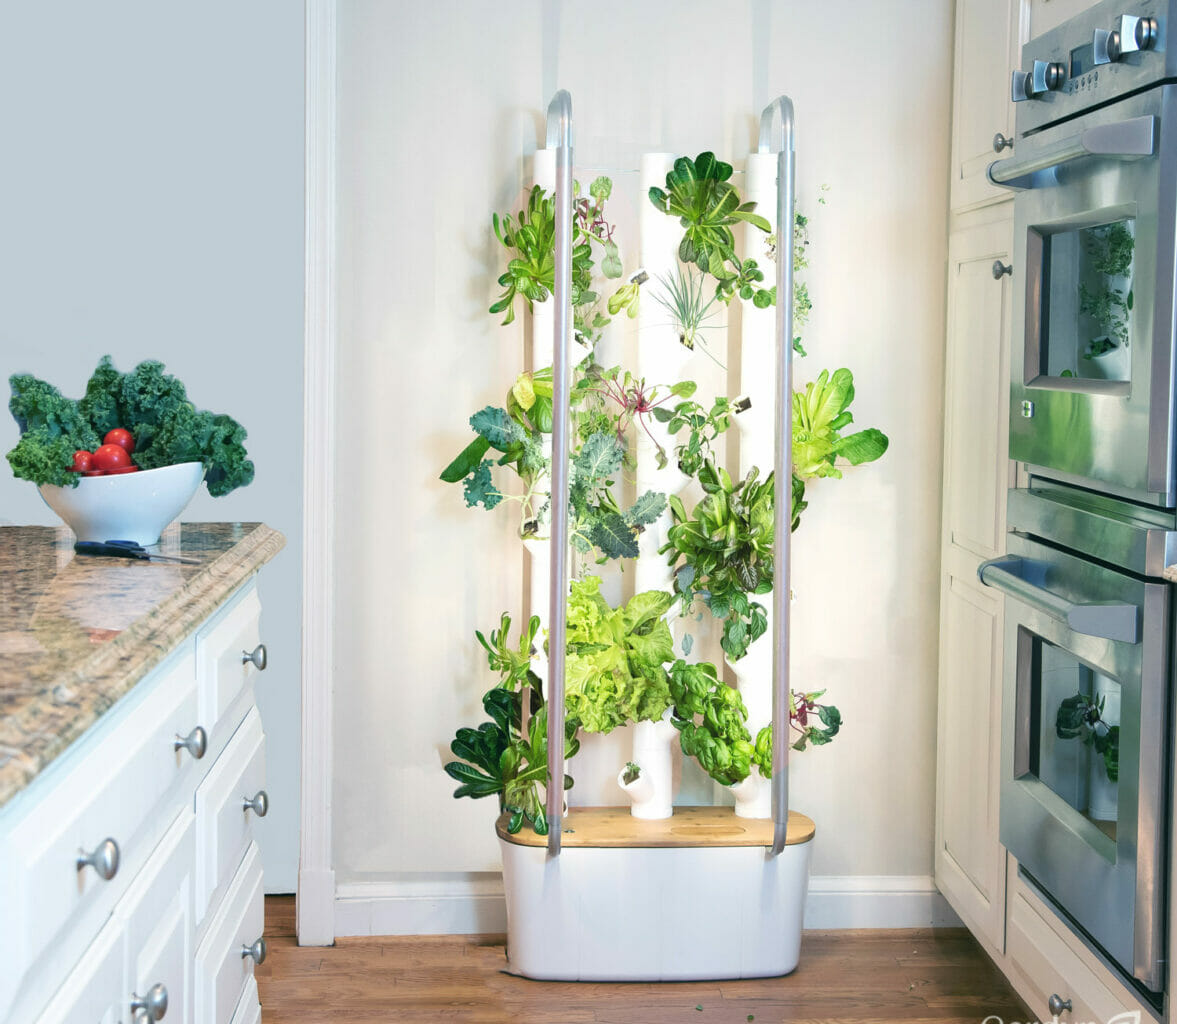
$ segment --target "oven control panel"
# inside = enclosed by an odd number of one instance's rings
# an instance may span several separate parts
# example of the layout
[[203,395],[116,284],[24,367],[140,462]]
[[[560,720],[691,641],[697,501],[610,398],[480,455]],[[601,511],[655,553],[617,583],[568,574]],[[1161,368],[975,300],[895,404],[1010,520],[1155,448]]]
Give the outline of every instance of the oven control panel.
[[1177,52],[1170,54],[1165,41],[1171,6],[1177,13],[1177,0],[1105,0],[1024,45],[1021,67],[1012,74],[1011,100],[1018,104],[1016,123],[1019,137],[1083,113],[1090,108],[1130,93],[1177,77]]

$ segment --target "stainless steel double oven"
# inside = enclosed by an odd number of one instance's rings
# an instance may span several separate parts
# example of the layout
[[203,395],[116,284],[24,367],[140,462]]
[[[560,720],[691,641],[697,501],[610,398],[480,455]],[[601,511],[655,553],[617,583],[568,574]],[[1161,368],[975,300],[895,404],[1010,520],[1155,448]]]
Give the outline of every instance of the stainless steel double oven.
[[1008,496],[1008,555],[981,566],[981,579],[1007,595],[1000,836],[1024,873],[1091,946],[1160,1007],[1166,979],[1165,932],[1174,666],[1174,601],[1161,573],[1177,560],[1177,424],[1175,320],[1177,241],[1177,34],[1172,55],[1167,45],[1169,0],[1140,0],[1130,14],[1111,0],[1027,44],[1011,92],[1019,103],[1014,154],[991,165],[990,180],[1016,190],[1010,447],[1017,483]]

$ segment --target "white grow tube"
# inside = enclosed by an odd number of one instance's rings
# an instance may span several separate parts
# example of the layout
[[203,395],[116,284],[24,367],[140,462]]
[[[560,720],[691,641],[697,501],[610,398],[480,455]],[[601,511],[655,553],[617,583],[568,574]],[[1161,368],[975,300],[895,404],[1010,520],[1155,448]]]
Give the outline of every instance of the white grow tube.
[[[773,744],[772,822],[743,822],[722,808],[682,808],[668,821],[635,821],[629,814],[596,808],[562,810],[559,781],[564,775],[563,720],[567,569],[568,357],[571,167],[571,102],[561,91],[549,107],[549,147],[557,147],[557,233],[553,447],[553,510],[549,638],[548,837],[506,833],[504,817],[498,824],[508,915],[508,953],[511,970],[531,978],[561,980],[689,980],[777,976],[797,967],[814,827],[807,818],[787,811],[787,741]],[[778,362],[776,442],[776,607],[787,609],[790,478],[791,259],[778,264]],[[784,96],[765,111],[761,124],[761,150],[766,149],[775,124],[780,130],[778,221],[789,229],[781,252],[792,253],[792,107]],[[778,738],[785,738],[788,725],[788,611],[774,619],[773,723]],[[681,897],[705,884],[709,897],[702,902]]]

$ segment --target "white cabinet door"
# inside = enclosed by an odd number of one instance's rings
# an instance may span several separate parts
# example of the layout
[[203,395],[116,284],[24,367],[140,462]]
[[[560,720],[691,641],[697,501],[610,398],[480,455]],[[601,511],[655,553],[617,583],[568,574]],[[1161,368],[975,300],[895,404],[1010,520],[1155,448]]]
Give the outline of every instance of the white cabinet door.
[[119,1024],[123,1019],[123,927],[121,921],[111,920],[99,933],[68,977],[56,991],[46,1009],[37,1017],[36,1024]]
[[937,885],[973,932],[998,956],[1003,951],[1005,938],[1005,852],[999,840],[1000,736],[1002,656],[1002,598],[976,581],[977,560],[949,548],[942,584],[935,867]]
[[148,864],[136,879],[115,913],[125,921],[127,956],[124,1009],[130,1019],[130,1004],[133,997],[146,997],[153,986],[163,985],[167,993],[167,1024],[189,1024],[192,1020],[191,980],[195,931],[193,919],[193,877],[195,854],[195,819],[190,809],[185,809],[155,849]]
[[995,134],[1000,132],[1008,138],[1014,136],[1014,106],[1010,98],[1011,72],[1020,62],[1020,51],[1028,32],[1030,0],[957,0],[951,168],[951,208],[957,212],[1000,199],[1009,194],[988,182],[985,172],[991,161],[1012,155],[1008,149],[998,155],[993,146]]
[[949,242],[948,317],[945,395],[944,541],[986,559],[1004,553],[1005,506],[1008,471],[1009,360],[1011,287],[1019,287],[1021,267],[994,279],[994,263],[1009,266],[1012,243],[1012,208],[1006,206],[995,221],[954,233]]

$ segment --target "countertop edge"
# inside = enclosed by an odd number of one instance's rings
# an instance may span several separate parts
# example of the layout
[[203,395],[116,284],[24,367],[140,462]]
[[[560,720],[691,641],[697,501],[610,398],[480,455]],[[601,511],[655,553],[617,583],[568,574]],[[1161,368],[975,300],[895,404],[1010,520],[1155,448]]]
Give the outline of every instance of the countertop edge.
[[[247,536],[207,565],[206,569],[61,678],[60,686],[90,688],[92,701],[87,713],[74,716],[66,727],[39,744],[34,754],[19,752],[0,768],[0,810],[116,703],[129,692],[187,636],[191,634],[231,594],[285,546],[285,536],[264,524],[258,524]],[[6,723],[18,727],[37,716],[39,709],[35,706]]]

